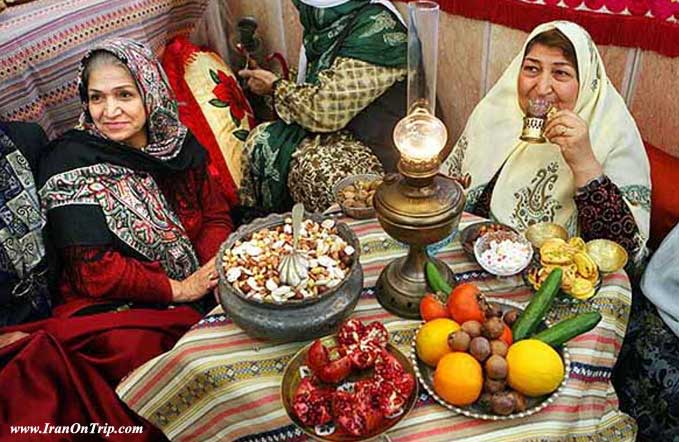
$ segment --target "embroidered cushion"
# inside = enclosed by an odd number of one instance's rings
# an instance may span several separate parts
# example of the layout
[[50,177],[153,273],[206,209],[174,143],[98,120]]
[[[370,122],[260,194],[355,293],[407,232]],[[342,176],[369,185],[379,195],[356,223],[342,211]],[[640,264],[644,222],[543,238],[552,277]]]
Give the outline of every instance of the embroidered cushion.
[[679,194],[676,190],[676,183],[679,178],[679,159],[657,148],[649,143],[645,142],[646,150],[650,162],[652,186],[651,199],[651,229],[649,245],[656,248],[679,221]]
[[255,124],[252,110],[232,71],[222,59],[214,52],[195,46],[184,36],[174,38],[168,45],[163,55],[162,62],[172,88],[177,96],[180,119],[193,133],[199,141],[208,151],[210,156],[209,171],[221,184],[230,204],[237,205],[237,192],[242,178],[241,167],[244,141]]

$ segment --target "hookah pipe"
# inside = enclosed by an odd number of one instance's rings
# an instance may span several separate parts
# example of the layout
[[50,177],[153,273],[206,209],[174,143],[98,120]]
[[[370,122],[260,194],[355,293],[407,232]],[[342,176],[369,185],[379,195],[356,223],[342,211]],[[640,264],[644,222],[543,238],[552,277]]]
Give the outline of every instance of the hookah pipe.
[[[282,73],[282,78],[289,80],[289,68],[287,63],[283,55],[278,52],[274,52],[265,57],[265,62],[270,63],[275,59],[280,65]],[[239,54],[245,58],[245,63],[244,68],[246,69],[257,68],[258,66],[256,60],[251,56],[249,51],[246,49],[242,43],[236,43],[235,48]]]

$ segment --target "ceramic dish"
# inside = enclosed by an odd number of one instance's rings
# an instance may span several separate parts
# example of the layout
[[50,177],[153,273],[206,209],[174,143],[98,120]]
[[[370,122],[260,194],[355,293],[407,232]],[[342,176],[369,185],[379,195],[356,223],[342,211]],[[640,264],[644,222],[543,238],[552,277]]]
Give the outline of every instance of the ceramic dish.
[[[360,248],[356,234],[344,223],[338,222],[336,225],[339,236],[354,248],[354,258],[344,279],[337,285],[313,298],[298,300],[293,299],[282,303],[265,302],[248,297],[227,280],[228,265],[226,269],[224,261],[225,251],[233,247],[236,242],[249,238],[255,232],[276,227],[283,224],[290,213],[269,215],[265,218],[260,218],[240,227],[222,244],[217,255],[216,264],[219,275],[218,293],[220,303],[235,323],[251,337],[278,342],[305,341],[331,333],[350,315],[358,301],[363,287],[363,271],[359,260]],[[328,218],[315,214],[306,214],[305,217],[321,223]]]
[[528,266],[533,256],[533,248],[525,237],[515,232],[503,230],[486,233],[478,237],[474,244],[474,255],[477,262],[483,269],[492,274],[498,276],[509,276],[518,274]]
[[[354,436],[338,431],[332,423],[321,427],[310,427],[302,423],[293,411],[292,402],[296,391],[302,379],[312,373],[306,365],[306,359],[308,351],[312,344],[308,344],[298,351],[288,363],[284,371],[281,387],[281,396],[284,408],[289,417],[305,434],[318,441],[341,442],[373,441],[385,436],[387,431],[400,422],[412,409],[415,405],[419,394],[417,382],[408,400],[403,408],[403,412],[397,416],[390,418],[386,418],[381,426],[370,434],[363,436]],[[409,358],[396,347],[390,343],[386,348],[402,365],[406,371],[416,378],[415,371]],[[341,387],[349,386],[353,382],[372,376],[372,369],[350,375]],[[322,342],[327,346],[336,344],[334,335],[322,338]]]
[[511,231],[517,233],[517,231],[508,225],[490,221],[486,221],[482,222],[479,222],[469,225],[460,232],[460,241],[464,250],[468,256],[475,259],[474,254],[474,243],[478,237],[490,231],[501,230]]
[[624,268],[628,260],[628,255],[625,249],[616,242],[604,239],[598,239],[587,242],[586,245],[587,252],[598,266],[600,271],[606,273],[612,273]]
[[[564,363],[564,377],[558,389],[549,395],[537,398],[526,397],[527,403],[527,407],[525,411],[514,413],[504,416],[489,413],[476,403],[466,406],[461,407],[453,405],[447,402],[434,391],[433,380],[435,369],[427,365],[418,358],[415,339],[413,339],[410,356],[414,367],[417,378],[428,393],[441,405],[450,410],[472,418],[497,421],[519,419],[538,413],[557,399],[563,390],[570,375],[571,367],[570,354],[566,345],[561,346],[557,351],[560,355]],[[522,305],[512,301],[499,298],[493,298],[489,297],[487,300],[500,306],[504,311],[513,308],[523,311]],[[549,321],[544,320],[543,324],[545,327],[550,325]]]
[[[382,176],[375,174],[358,174],[348,176],[342,179],[333,186],[333,194],[342,211],[348,216],[357,219],[365,219],[375,217],[375,210],[372,201],[372,195],[366,203],[366,207],[353,207],[347,204],[343,192],[348,186],[353,185],[358,182],[366,183],[370,183],[382,180]],[[375,188],[370,191],[374,194]]]
[[560,238],[567,242],[569,238],[568,233],[564,227],[554,223],[543,222],[534,224],[528,227],[524,233],[525,237],[530,241],[534,248],[539,249],[546,240],[553,238]]

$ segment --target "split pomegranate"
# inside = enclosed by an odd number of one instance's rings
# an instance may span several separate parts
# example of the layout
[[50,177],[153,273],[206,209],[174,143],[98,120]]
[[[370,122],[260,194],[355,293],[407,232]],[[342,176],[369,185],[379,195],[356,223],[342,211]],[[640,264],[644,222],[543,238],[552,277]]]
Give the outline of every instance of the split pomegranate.
[[334,391],[328,388],[322,388],[317,385],[309,378],[304,378],[299,385],[293,399],[292,407],[297,417],[306,425],[313,426],[326,424],[332,420],[332,414],[331,414]]

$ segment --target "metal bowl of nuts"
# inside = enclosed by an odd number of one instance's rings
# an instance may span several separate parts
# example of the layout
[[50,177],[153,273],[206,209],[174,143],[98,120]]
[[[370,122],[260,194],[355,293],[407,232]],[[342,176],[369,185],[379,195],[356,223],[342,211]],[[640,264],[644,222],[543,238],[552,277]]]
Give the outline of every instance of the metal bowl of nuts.
[[347,176],[336,183],[333,189],[336,200],[343,212],[348,216],[357,219],[363,219],[375,217],[375,210],[373,204],[373,197],[377,188],[382,182],[382,176],[375,174],[357,174]]
[[226,313],[251,337],[279,342],[286,342],[307,340],[332,333],[353,310],[359,299],[363,286],[363,271],[359,261],[360,247],[356,235],[347,225],[317,214],[304,213],[296,252],[302,256],[305,263],[305,273],[295,282],[286,281],[279,271],[281,260],[293,251],[292,219],[291,213],[271,215],[257,219],[235,231],[220,248],[217,257],[217,268],[219,275],[218,291],[220,302]]

